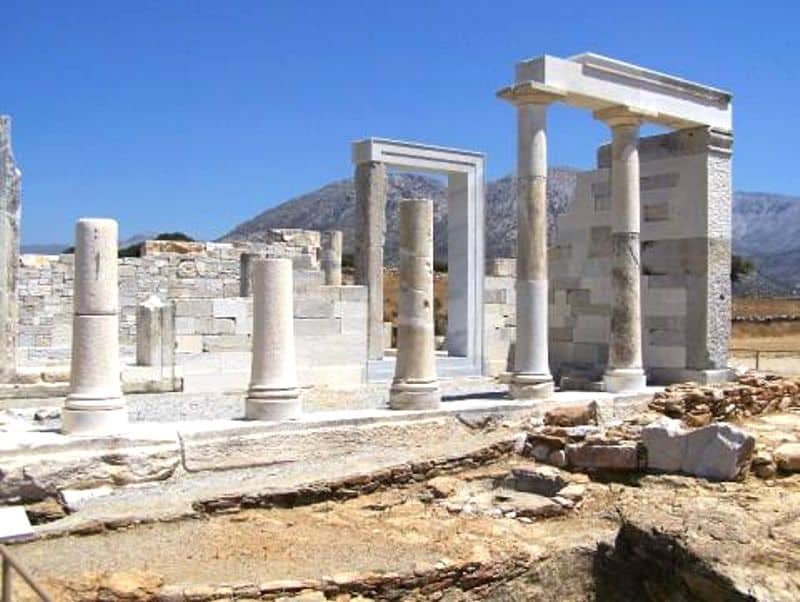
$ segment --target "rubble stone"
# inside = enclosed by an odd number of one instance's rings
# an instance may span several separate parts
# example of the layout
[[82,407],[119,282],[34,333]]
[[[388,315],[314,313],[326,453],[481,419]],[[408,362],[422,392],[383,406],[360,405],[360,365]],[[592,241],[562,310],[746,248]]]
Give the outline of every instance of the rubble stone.
[[800,471],[800,443],[784,443],[775,449],[774,456],[777,467],[783,471],[790,472],[795,472]]
[[584,425],[592,425],[597,424],[597,402],[592,402],[586,405],[562,406],[554,408],[546,412],[544,418],[544,424],[549,425],[563,427],[572,427]]
[[512,468],[511,472],[514,480],[513,487],[519,491],[532,493],[548,497],[552,497],[567,484],[561,473],[558,469],[549,466],[529,465],[525,465]]
[[681,472],[695,476],[715,480],[733,480],[741,476],[750,463],[755,445],[754,438],[739,428],[723,423],[717,423],[696,430],[686,431],[677,419],[663,418],[645,427],[642,431],[642,440],[647,452],[647,465],[649,469],[666,472]]

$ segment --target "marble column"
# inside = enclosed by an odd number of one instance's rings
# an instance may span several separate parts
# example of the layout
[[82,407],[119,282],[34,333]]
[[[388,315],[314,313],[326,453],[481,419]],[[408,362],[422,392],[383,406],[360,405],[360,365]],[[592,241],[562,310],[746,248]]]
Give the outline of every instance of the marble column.
[[525,103],[518,105],[518,159],[516,184],[518,225],[516,273],[516,339],[513,370],[509,391],[513,398],[534,399],[551,397],[554,391],[554,385],[549,366],[548,339],[547,174],[546,121],[547,103]]
[[368,286],[368,360],[382,359],[384,350],[383,320],[383,259],[385,236],[385,216],[387,196],[386,166],[378,162],[365,162],[357,165],[355,172],[356,211],[355,246],[356,284]]
[[390,391],[390,408],[395,409],[432,409],[440,406],[441,396],[436,369],[434,329],[433,250],[433,202],[428,199],[402,200],[399,205],[400,229],[400,263],[399,270],[400,288],[398,304],[397,359],[394,379]]
[[323,284],[333,286],[341,286],[342,282],[342,273],[341,269],[342,255],[342,232],[333,230],[321,232],[321,267],[323,271],[325,280]]
[[14,159],[11,143],[11,121],[8,116],[0,115],[0,382],[9,382],[13,380],[16,370],[16,357],[18,322],[17,276],[19,262],[19,233],[21,198],[21,173]]
[[595,117],[609,124],[612,131],[611,191],[613,220],[612,225],[612,312],[611,316],[608,365],[604,377],[605,389],[609,392],[622,392],[643,390],[646,385],[646,376],[643,368],[642,351],[640,206],[640,177],[638,148],[639,132],[642,116],[624,107],[613,107],[595,113]]
[[297,379],[294,329],[292,260],[287,258],[258,258],[252,260],[253,308],[253,319],[251,380],[245,404],[246,419],[257,420],[278,420],[299,418],[302,412]]
[[77,221],[74,260],[74,305],[70,389],[62,415],[62,429],[67,434],[100,435],[119,433],[127,424],[127,411],[120,384],[118,297],[118,227],[116,221],[109,219],[87,219]]

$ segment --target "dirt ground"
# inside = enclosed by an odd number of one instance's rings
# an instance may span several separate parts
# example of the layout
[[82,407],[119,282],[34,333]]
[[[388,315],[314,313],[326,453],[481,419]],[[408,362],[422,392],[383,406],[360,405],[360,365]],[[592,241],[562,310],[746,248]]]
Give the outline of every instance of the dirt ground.
[[780,315],[800,315],[800,298],[753,298],[735,297],[733,300],[733,317],[740,317],[751,316],[760,317],[766,317]]
[[[71,587],[96,580],[101,573],[111,580],[114,574],[143,574],[158,582],[173,585],[191,585],[309,579],[355,573],[409,572],[438,563],[451,564],[497,560],[521,553],[527,555],[550,554],[612,535],[617,525],[606,511],[611,501],[609,485],[590,484],[591,495],[579,510],[570,516],[526,523],[510,518],[467,512],[454,513],[443,504],[431,502],[424,482],[405,488],[387,490],[343,502],[328,502],[294,509],[246,510],[234,514],[172,523],[144,525],[108,533],[40,541],[16,547],[17,556],[58,598],[67,600]],[[508,472],[510,464],[506,461],[459,475],[459,486],[473,489],[469,496],[494,489],[495,478]]]

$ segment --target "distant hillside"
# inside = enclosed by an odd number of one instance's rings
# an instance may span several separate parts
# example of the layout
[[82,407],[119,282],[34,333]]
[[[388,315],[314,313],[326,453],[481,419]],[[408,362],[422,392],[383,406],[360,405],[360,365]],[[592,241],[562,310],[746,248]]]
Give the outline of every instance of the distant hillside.
[[[737,294],[783,295],[800,294],[800,197],[765,193],[735,192],[733,202],[733,251],[750,258],[756,263],[756,273],[734,286]],[[309,193],[282,203],[237,226],[220,240],[257,240],[263,231],[270,228],[340,229],[344,231],[346,253],[352,251],[355,202],[352,180],[341,180]],[[389,264],[396,261],[397,239],[397,204],[400,199],[418,196],[434,198],[436,256],[439,261],[446,259],[446,238],[445,185],[443,181],[430,177],[410,174],[391,174],[389,178],[386,257]],[[513,256],[516,237],[516,215],[511,176],[487,183],[487,216],[486,251],[488,257]],[[554,217],[569,209],[575,190],[576,170],[568,168],[553,168],[549,170],[548,193],[551,234],[554,235]]]
[[[66,248],[70,247],[74,243],[46,243],[42,244],[25,244],[21,245],[21,254],[54,255],[61,254]],[[147,232],[134,235],[124,240],[119,242],[119,247],[122,248],[143,242],[143,241],[154,238],[157,234],[153,232]]]
[[[258,240],[265,230],[272,228],[340,229],[344,232],[345,252],[352,252],[355,218],[355,194],[352,180],[341,180],[307,194],[285,202],[239,225],[222,237],[221,241]],[[398,202],[404,198],[424,197],[433,199],[435,207],[434,227],[435,235],[435,252],[437,260],[444,261],[447,256],[446,184],[440,179],[412,174],[392,174],[388,176],[386,260],[391,264],[396,262],[398,243]],[[508,256],[513,254],[516,241],[516,211],[512,188],[512,177],[507,177],[487,183],[487,224],[486,251],[488,256]],[[571,201],[575,189],[576,170],[565,168],[553,168],[549,170],[548,197],[552,229],[554,216],[565,211]]]
[[737,293],[776,296],[800,294],[800,197],[758,192],[736,192],[734,196],[733,213],[733,252],[751,258],[756,266],[756,273],[735,287]]

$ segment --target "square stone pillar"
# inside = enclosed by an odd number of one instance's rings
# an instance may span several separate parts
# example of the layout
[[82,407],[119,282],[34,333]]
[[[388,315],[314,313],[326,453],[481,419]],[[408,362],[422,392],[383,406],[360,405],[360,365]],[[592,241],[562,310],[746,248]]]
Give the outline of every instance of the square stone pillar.
[[17,272],[19,261],[19,230],[21,195],[21,173],[14,160],[11,144],[11,119],[7,116],[0,116],[0,382],[10,382],[15,375],[18,319]]
[[157,295],[152,296],[137,306],[136,313],[136,363],[140,366],[172,366],[174,362],[175,334],[174,321],[174,301],[164,302]]
[[368,292],[368,359],[382,359],[384,351],[383,316],[383,260],[386,224],[385,217],[387,194],[386,166],[378,162],[364,162],[356,165],[355,174],[356,209],[355,248],[355,284],[367,286]]

